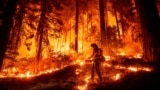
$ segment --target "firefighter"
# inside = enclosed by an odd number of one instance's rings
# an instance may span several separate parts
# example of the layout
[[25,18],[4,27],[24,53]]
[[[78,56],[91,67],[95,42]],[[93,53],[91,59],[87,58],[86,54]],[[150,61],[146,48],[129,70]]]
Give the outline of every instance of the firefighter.
[[101,65],[101,64],[104,60],[104,58],[102,53],[103,51],[96,45],[98,44],[92,43],[91,46],[93,50],[92,54],[89,58],[88,56],[88,59],[91,59],[93,62],[91,70],[91,77],[92,81],[94,81],[94,77],[95,71],[98,76],[100,81],[102,81],[102,77],[100,69]]

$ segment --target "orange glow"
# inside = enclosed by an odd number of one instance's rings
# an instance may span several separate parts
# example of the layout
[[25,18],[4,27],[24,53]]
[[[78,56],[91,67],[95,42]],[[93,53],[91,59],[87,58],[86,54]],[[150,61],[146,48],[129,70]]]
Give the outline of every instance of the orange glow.
[[75,64],[77,64],[81,66],[82,66],[86,63],[82,60],[79,59],[75,61]]
[[75,72],[76,76],[77,75],[81,74],[79,73],[83,71],[80,69],[76,69]]
[[113,66],[117,69],[124,69],[134,72],[143,71],[147,71],[148,72],[153,71],[153,68],[149,67],[139,66],[130,66],[128,67],[120,65],[115,65],[117,66]]
[[138,54],[133,57],[135,58],[142,58],[142,54]]
[[125,56],[127,54],[123,51],[118,53],[116,54],[118,55]]
[[[92,48],[90,46],[91,43],[96,43],[99,47],[103,49],[105,60],[103,64],[104,71],[108,69],[113,67],[113,69],[117,70],[121,69],[131,71],[129,72],[148,71],[152,71],[152,69],[147,67],[139,67],[129,66],[129,67],[118,64],[119,65],[114,65],[111,63],[113,58],[116,59],[116,62],[119,62],[120,60],[116,58],[117,56],[128,57],[132,57],[136,59],[142,58],[143,49],[142,48],[141,42],[136,42],[132,40],[133,33],[130,25],[123,38],[117,37],[118,36],[117,32],[117,28],[115,16],[112,11],[105,11],[107,17],[105,17],[105,23],[105,27],[110,26],[115,26],[115,32],[110,32],[116,35],[116,38],[111,37],[112,41],[115,39],[119,39],[118,40],[122,39],[122,44],[124,45],[119,45],[120,43],[116,43],[109,45],[111,42],[107,42],[102,48],[101,41],[101,32],[100,21],[99,10],[97,4],[90,7],[84,12],[80,10],[79,16],[78,27],[78,35],[75,35],[75,27],[76,23],[75,18],[75,11],[72,7],[66,6],[61,11],[55,9],[58,7],[51,6],[53,7],[45,11],[44,20],[40,21],[42,17],[41,18],[42,8],[41,3],[33,3],[29,2],[25,10],[20,31],[20,39],[18,43],[18,48],[15,50],[17,54],[12,59],[4,58],[2,71],[0,73],[0,78],[14,77],[17,78],[30,78],[38,76],[44,74],[52,73],[55,71],[63,69],[66,66],[73,65],[77,65],[81,67],[75,70],[75,75],[81,75],[82,69],[86,65],[88,65],[87,68],[94,62],[90,61],[89,60],[89,64],[85,61],[92,52]],[[89,82],[90,75],[85,75],[83,79],[85,83],[76,87],[80,90],[85,90]],[[121,79],[122,75],[121,73],[117,73],[113,72],[113,76],[113,80],[117,80]],[[76,52],[75,47],[75,37],[78,36],[78,53]],[[123,27],[119,26],[120,37],[122,36],[122,28]],[[61,6],[65,6],[63,3],[56,2]],[[12,31],[16,32],[16,26],[14,26]],[[108,4],[109,9],[111,9],[111,4]],[[42,36],[42,40],[40,43],[40,36]],[[16,41],[13,41],[13,45],[14,47]],[[41,27],[38,26],[43,23]],[[21,8],[18,5],[17,8]],[[43,33],[40,33],[42,29]],[[118,45],[115,47],[114,44]],[[72,10],[69,10],[70,7]],[[40,52],[37,51],[40,49]],[[38,56],[38,52],[40,55]],[[50,5],[49,3],[46,4]],[[93,1],[89,0],[87,1]],[[15,33],[10,33],[13,34]],[[12,42],[12,37],[11,40]],[[90,71],[85,71],[88,72]]]
[[115,75],[115,80],[119,80],[120,78],[120,74],[119,73]]
[[153,70],[150,68],[144,67],[143,66],[142,70],[149,72]]
[[83,60],[82,62],[81,60],[80,65],[83,66],[84,64]]
[[78,90],[86,90],[87,86],[86,84],[82,86],[77,86]]
[[89,81],[90,76],[86,76],[85,78],[85,82],[88,83]]
[[105,54],[104,58],[105,56],[105,61],[107,61],[111,60],[111,57],[110,56],[106,56]]
[[111,76],[111,79],[114,81],[120,80],[121,79],[121,75],[118,73],[115,74],[115,72],[113,76]]
[[86,76],[84,79],[85,83],[83,85],[79,85],[77,86],[78,90],[87,90],[87,88],[90,76]]
[[104,66],[111,67],[112,65],[108,63],[104,63],[103,66],[106,67]]
[[139,70],[135,67],[128,67],[128,71],[129,70],[136,72]]

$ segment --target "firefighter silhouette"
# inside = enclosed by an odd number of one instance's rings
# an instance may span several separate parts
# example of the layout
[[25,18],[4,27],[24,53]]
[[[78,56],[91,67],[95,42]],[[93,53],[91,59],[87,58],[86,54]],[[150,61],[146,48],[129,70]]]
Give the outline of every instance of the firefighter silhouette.
[[91,77],[92,81],[94,81],[94,77],[96,75],[94,75],[95,73],[95,71],[98,76],[100,81],[102,81],[102,77],[100,69],[102,61],[103,63],[104,61],[105,60],[102,52],[104,52],[96,45],[98,44],[92,43],[91,46],[93,49],[92,55],[87,59],[91,59],[93,62],[91,70]]

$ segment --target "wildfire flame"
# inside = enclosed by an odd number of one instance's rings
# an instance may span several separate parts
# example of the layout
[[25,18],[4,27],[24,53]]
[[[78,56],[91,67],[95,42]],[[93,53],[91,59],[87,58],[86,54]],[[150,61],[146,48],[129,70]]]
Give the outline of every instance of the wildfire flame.
[[85,83],[83,85],[79,85],[77,86],[78,90],[86,90],[88,85],[90,76],[86,76],[84,79]]
[[128,70],[136,72],[139,70],[135,67],[128,67]]
[[[102,48],[104,53],[105,61],[102,66],[104,69],[104,71],[109,68],[117,70],[121,69],[126,70],[129,72],[133,72],[137,73],[139,71],[145,71],[149,72],[153,70],[152,68],[140,66],[131,66],[115,65],[115,66],[107,62],[111,62],[112,58],[116,58],[118,56],[124,57],[127,56],[137,59],[142,58],[142,53],[143,51],[142,46],[140,41],[138,42],[133,41],[133,34],[135,34],[131,28],[136,27],[131,24],[127,31],[126,29],[124,34],[122,28],[122,26],[117,26],[116,19],[112,12],[108,11],[105,11],[107,17],[105,17],[108,25],[106,27],[110,26],[111,28],[105,31],[111,31],[104,34],[110,33],[116,36],[109,35],[105,35],[107,42],[106,47],[101,47],[101,35],[102,35],[99,14],[99,10],[97,5],[91,4],[85,4],[87,5],[92,5],[88,7],[86,11],[80,10],[79,14],[78,23],[76,23],[75,17],[75,12],[73,9],[73,6],[66,5],[62,2],[50,3],[47,7],[53,6],[51,8],[42,13],[43,6],[39,3],[28,2],[27,6],[23,15],[24,15],[22,21],[22,25],[17,27],[24,27],[22,28],[18,28],[21,31],[16,32],[17,28],[16,21],[21,22],[15,19],[13,25],[11,32],[11,37],[19,37],[20,39],[18,43],[18,53],[13,59],[8,62],[5,57],[2,71],[0,73],[0,78],[6,78],[10,77],[19,78],[30,78],[39,76],[43,74],[48,74],[62,69],[66,66],[74,64],[81,67],[75,70],[75,73],[78,77],[83,72],[82,68],[86,65],[85,58],[91,53],[90,46],[91,42],[96,42],[100,48]],[[80,90],[86,90],[89,83],[90,76],[88,74],[83,76],[82,81],[84,81],[83,85],[79,85],[76,87]],[[123,75],[122,73],[112,72],[112,76],[108,76],[114,81],[116,81],[121,79]],[[117,43],[118,45],[120,40],[124,47],[117,47]],[[16,41],[16,43],[18,42],[14,39],[10,38],[13,43],[13,47]],[[76,24],[78,25],[78,30],[76,34],[75,31]],[[60,6],[64,6],[62,10],[59,10],[55,8],[62,7]],[[105,8],[111,8],[110,4],[105,5],[110,7]],[[77,38],[78,46],[75,42]],[[93,1],[94,0],[88,0],[88,2]],[[78,53],[83,54],[82,57]],[[105,71],[103,74],[107,76]],[[45,0],[48,1],[55,1],[53,0]],[[118,36],[117,30],[120,34]],[[53,5],[57,3],[57,6]],[[45,18],[41,17],[41,12],[43,17]],[[120,20],[119,16],[117,20]],[[18,36],[17,33],[21,33]],[[125,35],[122,39],[123,34]],[[72,8],[70,11],[69,8]],[[15,14],[15,18],[17,17]],[[86,66],[87,68],[90,66]],[[129,26],[128,24],[125,25]],[[21,10],[15,10],[20,11]],[[125,17],[122,18],[125,19]],[[33,0],[28,0],[31,1]],[[17,14],[20,15],[22,14]],[[119,27],[119,32],[118,30]],[[88,72],[90,71],[85,71]]]
[[120,78],[120,74],[118,73],[114,76],[115,78],[115,80],[119,80]]

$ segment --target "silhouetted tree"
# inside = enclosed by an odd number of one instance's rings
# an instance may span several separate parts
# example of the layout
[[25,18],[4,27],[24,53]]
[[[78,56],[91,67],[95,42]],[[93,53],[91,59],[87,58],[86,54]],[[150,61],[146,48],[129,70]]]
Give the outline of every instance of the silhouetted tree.
[[77,53],[78,51],[78,24],[79,18],[78,20],[79,16],[79,2],[78,1],[80,0],[76,0],[76,16],[75,21],[76,19],[75,32],[75,49]]
[[13,25],[11,31],[10,29],[9,42],[7,50],[7,57],[12,57],[13,58],[12,54],[13,55],[15,56],[17,54],[17,50],[21,43],[20,40],[21,42],[20,38],[20,34],[22,30],[22,23],[25,12],[25,7],[27,3],[28,0],[22,0],[24,1],[20,0],[17,2],[17,7],[15,13],[15,15],[13,17]]
[[104,4],[104,0],[99,0],[99,4],[100,14],[100,24],[101,38],[101,42],[102,46],[104,46],[106,41],[105,32],[105,20],[104,7],[105,9]]
[[2,17],[2,24],[0,28],[0,69],[1,69],[3,61],[5,54],[5,52],[6,50],[9,37],[10,30],[13,24],[13,18],[15,11],[17,3],[18,0],[8,0],[7,4],[6,2],[6,7],[4,9]]
[[113,11],[115,16],[117,29],[118,36],[120,39],[120,32],[119,25],[118,14],[117,9],[118,11],[117,5],[118,7],[117,0],[112,0],[113,5],[112,5],[114,10],[115,11]]
[[[42,45],[43,36],[45,23],[46,7],[47,3],[48,0],[42,0],[41,4],[42,2],[41,7],[41,13],[39,23],[38,25],[37,36],[38,45],[36,46],[38,46],[37,51],[37,68],[39,69],[39,60],[41,59]],[[38,70],[36,70],[36,74],[37,72]]]
[[144,47],[143,52],[143,59],[147,62],[159,62],[160,56],[160,39],[159,35],[160,35],[159,29],[160,31],[160,26],[158,12],[156,6],[155,0],[135,0],[136,6],[138,12],[140,17],[140,21],[143,32],[143,42],[144,40],[143,49]]

